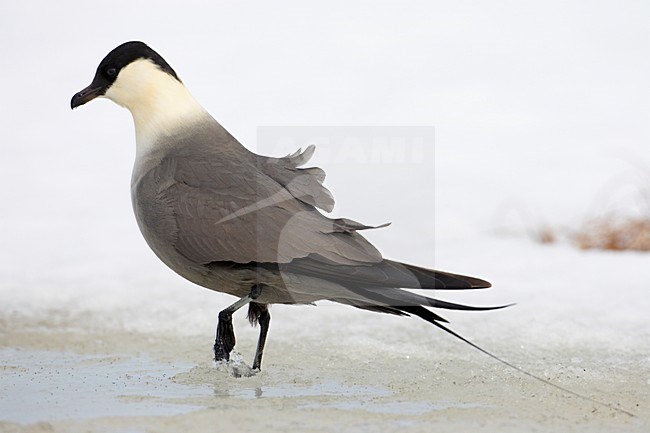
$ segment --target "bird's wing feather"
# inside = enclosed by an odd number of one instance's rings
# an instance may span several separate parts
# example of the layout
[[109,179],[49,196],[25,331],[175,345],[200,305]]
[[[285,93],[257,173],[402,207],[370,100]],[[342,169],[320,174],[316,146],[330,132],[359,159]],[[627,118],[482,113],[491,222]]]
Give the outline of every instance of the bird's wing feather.
[[255,163],[259,170],[284,187],[292,196],[305,203],[321,209],[330,213],[334,207],[334,199],[329,190],[322,185],[326,176],[324,171],[318,167],[298,168],[308,162],[315,150],[315,145],[310,145],[303,151],[299,150],[295,153],[282,158],[275,158],[255,155]]
[[198,263],[229,261],[240,263],[261,262],[284,263],[313,254],[333,263],[349,265],[378,262],[382,260],[381,254],[364,238],[349,227],[366,228],[359,223],[343,225],[348,230],[341,230],[342,223],[323,216],[312,206],[296,199],[286,188],[262,172],[255,164],[248,161],[239,154],[211,149],[191,149],[184,147],[170,150],[154,168],[155,183],[159,186],[158,199],[172,209],[176,227],[175,248],[184,256]]

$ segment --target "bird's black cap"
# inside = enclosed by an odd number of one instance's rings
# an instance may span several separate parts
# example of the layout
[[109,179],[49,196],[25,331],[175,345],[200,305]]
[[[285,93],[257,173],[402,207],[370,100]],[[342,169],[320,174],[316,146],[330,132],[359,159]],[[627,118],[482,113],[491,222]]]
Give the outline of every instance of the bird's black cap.
[[109,87],[113,84],[122,68],[139,59],[149,59],[163,71],[169,74],[180,81],[177,75],[170,65],[156,52],[144,43],[139,41],[131,41],[120,45],[107,54],[98,67],[94,78],[91,84],[87,87],[74,95],[71,101],[71,108],[76,108],[105,93]]

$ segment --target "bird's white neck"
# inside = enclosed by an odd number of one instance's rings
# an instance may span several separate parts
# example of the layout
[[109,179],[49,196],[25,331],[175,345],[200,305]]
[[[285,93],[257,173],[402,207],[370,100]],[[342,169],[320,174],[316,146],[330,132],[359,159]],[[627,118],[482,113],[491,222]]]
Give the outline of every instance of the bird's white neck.
[[205,110],[194,98],[183,84],[171,75],[163,71],[150,60],[142,59],[131,63],[122,69],[117,78],[105,94],[106,97],[127,108],[133,116],[136,134],[136,159],[155,149],[156,144],[161,137],[169,136],[183,128],[210,116]]

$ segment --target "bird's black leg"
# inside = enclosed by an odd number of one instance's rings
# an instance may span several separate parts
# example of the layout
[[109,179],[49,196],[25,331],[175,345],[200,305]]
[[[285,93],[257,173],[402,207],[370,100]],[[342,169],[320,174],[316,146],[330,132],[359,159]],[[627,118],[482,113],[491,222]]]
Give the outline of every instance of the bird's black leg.
[[260,333],[256,351],[252,368],[254,369],[261,370],[261,363],[266,339],[270,323],[270,314],[267,305],[251,302],[249,305],[249,311],[248,316],[251,323],[259,323],[260,327]]
[[252,288],[250,293],[237,301],[219,313],[215,342],[214,347],[215,361],[229,360],[230,354],[236,343],[232,321],[232,314],[261,295],[262,286],[255,284]]

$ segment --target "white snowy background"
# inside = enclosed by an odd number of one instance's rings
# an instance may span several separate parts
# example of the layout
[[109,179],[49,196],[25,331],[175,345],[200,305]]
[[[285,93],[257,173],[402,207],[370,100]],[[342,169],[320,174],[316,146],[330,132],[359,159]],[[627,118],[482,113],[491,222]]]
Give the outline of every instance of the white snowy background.
[[[641,212],[643,204],[641,190],[650,186],[650,3],[640,1],[450,2],[210,2],[40,2],[27,0],[0,5],[0,96],[0,314],[39,315],[50,311],[89,312],[126,328],[211,334],[217,311],[233,300],[187,283],[161,264],[143,241],[134,220],[128,191],[135,146],[130,113],[103,99],[71,112],[69,98],[89,83],[101,58],[119,43],[135,39],[145,41],[167,59],[200,102],[245,145],[255,150],[259,126],[430,126],[435,128],[435,163],[418,166],[430,171],[404,170],[390,164],[360,164],[361,177],[352,165],[329,164],[325,155],[342,150],[319,147],[314,162],[328,172],[327,184],[337,200],[336,214],[376,225],[390,220],[393,226],[368,235],[387,257],[483,277],[494,283],[492,290],[447,298],[478,304],[518,302],[512,309],[479,315],[452,314],[454,320],[466,333],[485,324],[485,317],[514,333],[536,335],[541,341],[574,338],[627,348],[648,346],[650,300],[650,255],[639,253],[582,252],[567,243],[539,245],[528,234],[546,225],[558,230],[575,230],[588,217],[604,212]],[[309,315],[327,321],[328,313],[277,307],[274,321]],[[539,332],[553,326],[563,332],[544,336]],[[350,320],[370,314],[349,309]]]

